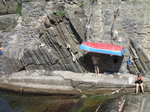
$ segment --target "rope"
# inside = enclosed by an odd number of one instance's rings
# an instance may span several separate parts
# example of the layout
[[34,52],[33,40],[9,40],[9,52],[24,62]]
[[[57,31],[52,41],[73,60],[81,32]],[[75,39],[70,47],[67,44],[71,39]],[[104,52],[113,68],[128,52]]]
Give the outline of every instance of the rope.
[[95,112],[98,112],[99,109],[101,105],[101,103],[96,110]]
[[[123,85],[121,88],[111,93],[109,93],[109,95],[114,95],[112,94],[118,93],[122,90],[126,88],[126,85]],[[107,95],[107,94],[103,94],[106,95]]]
[[81,94],[82,95],[81,98],[85,98],[88,97],[84,94],[83,93],[79,88],[76,88]]

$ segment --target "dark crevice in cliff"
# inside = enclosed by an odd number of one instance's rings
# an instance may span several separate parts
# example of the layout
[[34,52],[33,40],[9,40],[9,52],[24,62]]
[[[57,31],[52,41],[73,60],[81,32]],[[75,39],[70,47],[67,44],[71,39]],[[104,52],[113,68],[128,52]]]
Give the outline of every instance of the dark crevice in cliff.
[[70,27],[72,30],[79,43],[81,44],[82,42],[83,41],[78,33],[69,19],[68,19]]
[[22,71],[26,70],[24,66],[23,68],[21,68],[17,71],[20,72],[18,71]]

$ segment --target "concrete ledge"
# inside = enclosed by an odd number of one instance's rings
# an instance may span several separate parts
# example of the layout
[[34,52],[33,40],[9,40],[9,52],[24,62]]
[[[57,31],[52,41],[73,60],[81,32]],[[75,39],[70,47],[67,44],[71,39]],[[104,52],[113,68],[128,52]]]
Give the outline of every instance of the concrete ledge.
[[43,86],[45,85],[40,85],[36,84],[31,86],[31,84],[26,85],[26,86],[23,84],[18,84],[12,83],[14,84],[10,83],[11,84],[5,83],[0,83],[0,88],[2,89],[14,91],[21,93],[27,93],[42,94],[80,94],[76,89],[69,87],[65,86],[67,87],[61,86],[58,87],[54,86],[48,86],[47,88],[47,85]]
[[70,86],[70,82],[66,80],[65,81],[62,77],[58,76],[40,76],[34,77],[28,76],[24,77],[26,76],[21,77],[17,76],[19,77],[14,76],[16,77],[11,76],[13,77],[10,77],[8,81],[10,82],[8,83],[16,83],[14,82],[21,83],[28,83],[37,84],[41,84],[56,85],[62,85],[66,86],[66,85]]
[[54,71],[53,74],[53,76],[42,76],[34,73],[34,77],[32,74],[28,76],[27,76],[21,72],[20,74],[18,73],[12,75],[8,77],[4,76],[0,77],[0,88],[12,90],[20,92],[36,93],[57,94],[81,94],[81,92],[89,94],[98,94],[110,92],[115,91],[121,88],[125,87],[127,89],[125,90],[130,90],[135,91],[132,89],[135,89],[135,84],[128,84],[128,77],[132,77],[135,78],[135,75],[127,74],[120,74],[119,76],[109,75],[105,76],[107,75],[102,74],[99,76],[93,76],[92,73],[88,73],[83,75],[82,73],[76,73],[64,71]]

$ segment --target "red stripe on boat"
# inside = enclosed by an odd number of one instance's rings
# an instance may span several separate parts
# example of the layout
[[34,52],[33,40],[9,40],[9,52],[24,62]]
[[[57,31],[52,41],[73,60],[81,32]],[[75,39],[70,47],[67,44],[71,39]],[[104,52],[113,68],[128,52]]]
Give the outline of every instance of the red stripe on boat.
[[88,42],[84,42],[81,44],[88,46],[92,48],[100,49],[109,50],[117,51],[121,51],[124,47],[115,45],[108,43],[104,43],[98,42],[100,43]]

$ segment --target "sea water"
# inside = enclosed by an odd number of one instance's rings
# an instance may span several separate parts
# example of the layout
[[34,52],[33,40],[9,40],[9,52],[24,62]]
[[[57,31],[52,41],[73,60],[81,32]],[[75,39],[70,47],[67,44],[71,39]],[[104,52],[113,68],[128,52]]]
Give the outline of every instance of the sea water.
[[[52,95],[48,94],[46,95],[28,94],[22,94],[15,92],[10,91],[0,90],[0,112],[66,112],[66,110],[71,110],[73,106],[73,105],[77,103],[79,99],[79,97],[71,95]],[[62,109],[61,110],[61,111],[58,110]]]

